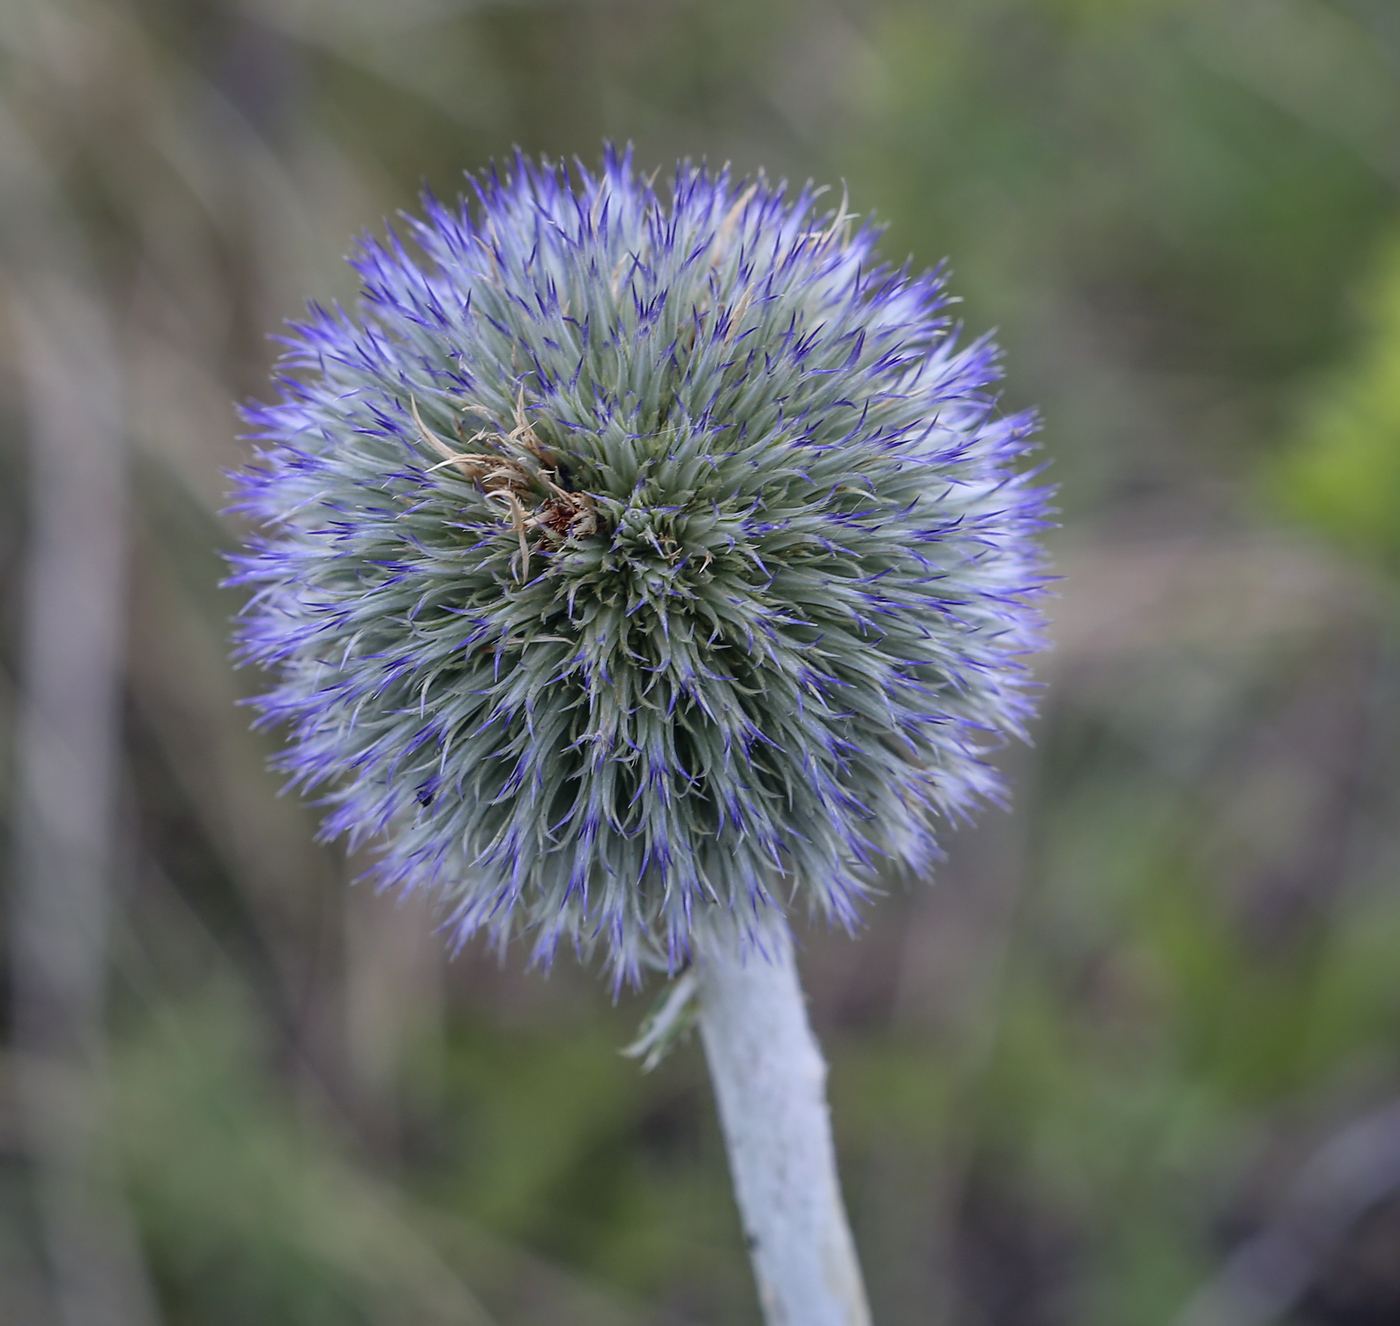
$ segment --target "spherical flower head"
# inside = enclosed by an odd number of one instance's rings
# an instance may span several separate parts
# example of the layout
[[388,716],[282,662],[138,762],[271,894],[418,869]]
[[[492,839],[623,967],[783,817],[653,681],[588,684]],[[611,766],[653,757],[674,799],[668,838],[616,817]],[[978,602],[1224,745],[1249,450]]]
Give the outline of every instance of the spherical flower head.
[[765,924],[796,902],[849,924],[882,864],[922,873],[936,856],[935,827],[997,790],[987,754],[1028,715],[1023,656],[1037,645],[1044,493],[1021,467],[1033,420],[994,409],[995,347],[985,339],[958,346],[940,274],[893,269],[875,257],[876,230],[802,192],[683,163],[664,192],[611,151],[596,174],[516,158],[509,172],[474,182],[475,200],[404,218],[415,254],[395,235],[362,242],[353,261],[364,285],[356,312],[316,308],[291,331],[275,404],[250,407],[259,456],[238,478],[238,506],[261,525],[234,578],[255,588],[239,626],[240,652],[277,675],[260,713],[290,733],[280,765],[327,804],[326,835],[382,840],[376,873],[385,884],[436,891],[455,937],[528,931],[546,960],[562,939],[605,949],[616,978],[683,964],[693,945],[723,927],[760,942]]

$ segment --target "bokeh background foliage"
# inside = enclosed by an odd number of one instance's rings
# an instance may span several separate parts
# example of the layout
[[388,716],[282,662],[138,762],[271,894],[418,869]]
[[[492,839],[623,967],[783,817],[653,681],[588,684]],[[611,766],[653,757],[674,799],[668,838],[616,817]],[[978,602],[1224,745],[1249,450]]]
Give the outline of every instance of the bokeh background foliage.
[[[0,1056],[0,1309],[8,1323],[56,1326],[80,1222],[62,1219],[64,1173],[102,1193],[87,1217],[108,1251],[78,1262],[115,1278],[130,1326],[737,1323],[757,1320],[702,1064],[692,1044],[647,1077],[620,1057],[651,992],[611,1004],[601,981],[565,961],[547,979],[473,948],[449,963],[422,907],[346,886],[362,865],[313,842],[314,816],[277,790],[238,701],[258,682],[227,667],[222,470],[244,457],[232,401],[261,391],[274,349],[265,336],[306,299],[354,296],[342,256],[353,233],[511,149],[593,159],[604,136],[633,141],[644,163],[690,155],[849,185],[854,206],[888,220],[886,254],[928,265],[950,255],[970,329],[997,326],[1010,363],[1007,406],[1040,405],[1061,499],[1055,637],[1034,748],[1006,752],[1016,808],[954,833],[934,887],[891,888],[858,938],[807,932],[802,960],[831,1073],[843,1173],[879,1323],[1390,1326],[1400,1318],[1400,206],[1400,13],[1389,0],[397,0],[6,0],[0,7],[0,510],[7,855],[8,1017],[16,1047]],[[114,811],[90,889],[45,923],[31,824],[81,819],[59,789],[41,812],[43,732],[24,721],[46,606],[61,642],[99,570],[119,603],[104,709]],[[79,933],[61,1030],[36,1017],[34,936]],[[80,1102],[62,1126],[35,1125],[38,1098]],[[69,1075],[43,1098],[45,1064]],[[65,491],[95,504],[63,517]]]

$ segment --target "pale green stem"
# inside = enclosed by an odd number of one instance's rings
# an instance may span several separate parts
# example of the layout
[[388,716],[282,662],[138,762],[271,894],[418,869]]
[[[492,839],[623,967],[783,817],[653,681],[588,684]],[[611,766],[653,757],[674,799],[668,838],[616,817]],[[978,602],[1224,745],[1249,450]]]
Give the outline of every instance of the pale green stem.
[[870,1318],[862,1278],[839,1186],[825,1090],[826,1067],[808,1022],[789,930],[782,921],[766,933],[761,953],[738,942],[711,942],[697,956],[700,1029],[712,1077],[738,1203],[767,1326],[869,1326]]

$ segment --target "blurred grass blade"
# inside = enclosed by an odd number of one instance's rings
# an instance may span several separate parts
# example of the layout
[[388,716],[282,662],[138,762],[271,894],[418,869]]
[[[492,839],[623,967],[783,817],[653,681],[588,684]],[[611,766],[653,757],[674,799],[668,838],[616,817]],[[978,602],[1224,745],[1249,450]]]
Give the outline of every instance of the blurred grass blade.
[[102,300],[87,280],[81,242],[64,226],[60,203],[14,127],[0,120],[0,171],[8,204],[0,219],[0,244],[14,277],[10,311],[19,338],[30,436],[29,537],[25,573],[11,939],[17,1084],[22,1131],[35,1176],[36,1200],[58,1322],[63,1326],[144,1326],[157,1320],[133,1228],[117,1187],[103,1171],[99,1140],[104,1120],[105,1006],[126,567],[124,423],[120,368]]

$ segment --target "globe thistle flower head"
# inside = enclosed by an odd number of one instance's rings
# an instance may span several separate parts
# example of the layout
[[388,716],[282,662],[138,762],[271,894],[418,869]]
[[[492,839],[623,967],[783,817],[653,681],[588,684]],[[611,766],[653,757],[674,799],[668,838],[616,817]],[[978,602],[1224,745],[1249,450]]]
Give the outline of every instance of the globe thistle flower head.
[[683,162],[664,193],[612,151],[595,174],[516,158],[510,170],[475,182],[476,199],[449,208],[428,196],[401,236],[363,240],[353,261],[364,286],[355,312],[314,307],[288,338],[276,402],[249,408],[259,455],[238,478],[237,505],[263,528],[238,559],[235,580],[254,589],[238,628],[241,655],[276,674],[259,710],[290,735],[280,766],[324,799],[326,835],[382,841],[376,874],[386,885],[435,890],[455,935],[530,933],[545,960],[561,940],[604,948],[618,980],[651,963],[675,969],[708,931],[725,925],[752,939],[794,902],[848,924],[882,864],[924,872],[936,854],[935,827],[997,792],[987,753],[1029,714],[1022,658],[1037,645],[1044,492],[1021,467],[1033,420],[994,410],[995,347],[986,339],[958,345],[939,272],[914,275],[878,261],[875,229],[801,191]]

